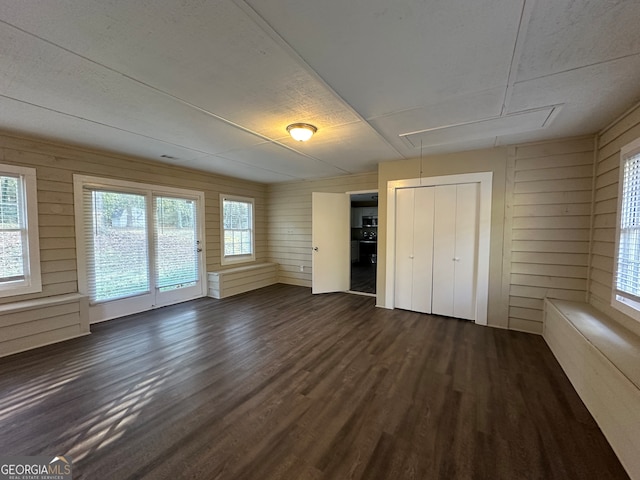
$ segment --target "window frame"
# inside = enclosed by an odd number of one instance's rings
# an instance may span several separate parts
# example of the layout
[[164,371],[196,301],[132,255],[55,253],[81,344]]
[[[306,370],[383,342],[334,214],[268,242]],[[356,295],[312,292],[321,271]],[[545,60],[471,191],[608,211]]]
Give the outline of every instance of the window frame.
[[[228,265],[254,262],[256,258],[255,253],[255,199],[251,197],[247,197],[227,194],[220,194],[220,227],[221,249],[221,265]],[[224,204],[225,200],[241,202],[246,203],[251,205],[251,223],[250,227],[251,243],[251,254],[245,254],[225,255],[225,238],[224,215]]]
[[24,255],[24,279],[12,282],[0,282],[0,298],[42,292],[39,239],[38,216],[36,168],[22,167],[12,165],[0,164],[0,175],[17,176],[22,184],[22,196],[24,219],[24,227],[26,231],[26,255]]
[[622,205],[624,181],[624,166],[626,161],[630,158],[640,155],[640,138],[639,138],[621,148],[620,155],[618,189],[616,225],[615,248],[613,262],[613,271],[611,293],[611,306],[621,312],[635,320],[640,322],[640,303],[635,299],[627,297],[618,292],[617,288],[618,268],[620,243],[622,212]]

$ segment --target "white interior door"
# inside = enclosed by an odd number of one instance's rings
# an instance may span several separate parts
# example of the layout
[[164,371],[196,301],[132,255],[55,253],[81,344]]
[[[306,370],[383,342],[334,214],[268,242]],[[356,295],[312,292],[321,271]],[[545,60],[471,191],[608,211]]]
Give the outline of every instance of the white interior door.
[[455,272],[454,268],[456,225],[456,185],[435,186],[434,244],[433,257],[433,289],[432,310],[434,314],[450,316],[454,316],[454,292]]
[[413,306],[412,302],[413,292],[413,269],[414,211],[415,188],[396,189],[396,273],[395,300],[395,307],[403,309],[412,310]]
[[345,193],[341,194],[312,192],[312,293],[316,294],[349,290],[350,282],[350,196]]
[[475,320],[476,290],[476,271],[478,213],[478,183],[456,185],[456,193],[455,259],[454,302],[453,317]]
[[[475,173],[406,179],[388,182],[387,212],[386,273],[386,294],[380,307],[393,308],[400,306],[397,302],[398,272],[396,258],[398,254],[396,243],[403,237],[403,230],[397,221],[399,210],[396,205],[398,191],[413,188],[435,188],[441,186],[452,185],[475,184],[476,194],[476,204],[464,213],[476,212],[473,240],[475,246],[472,279],[473,291],[471,295],[466,295],[473,311],[473,321],[481,325],[487,325],[487,308],[488,298],[492,203],[492,180],[493,176],[491,172],[480,172]],[[440,299],[436,292],[441,283],[434,273],[433,279],[432,313],[436,312],[436,303]],[[445,206],[441,205],[436,212],[442,220]],[[441,255],[435,254],[432,261],[436,262],[441,259]],[[455,263],[452,255],[449,263]],[[466,233],[463,237],[470,237]],[[437,235],[434,231],[434,240]]]
[[412,300],[413,310],[424,313],[432,313],[433,266],[434,217],[434,187],[422,187],[415,190],[414,240]]
[[396,276],[395,301],[396,307],[424,313],[431,313],[432,303],[432,280],[434,187],[420,187],[396,190]]
[[432,313],[470,320],[475,320],[476,290],[476,271],[478,211],[478,183],[447,185],[435,187],[435,199],[433,293]]

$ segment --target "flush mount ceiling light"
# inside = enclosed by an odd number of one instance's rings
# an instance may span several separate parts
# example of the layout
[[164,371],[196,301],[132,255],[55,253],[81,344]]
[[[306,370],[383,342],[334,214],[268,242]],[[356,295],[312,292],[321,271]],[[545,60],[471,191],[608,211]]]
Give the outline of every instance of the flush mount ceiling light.
[[317,128],[311,124],[301,123],[295,123],[287,126],[287,130],[293,139],[299,141],[303,142],[309,140],[317,130]]

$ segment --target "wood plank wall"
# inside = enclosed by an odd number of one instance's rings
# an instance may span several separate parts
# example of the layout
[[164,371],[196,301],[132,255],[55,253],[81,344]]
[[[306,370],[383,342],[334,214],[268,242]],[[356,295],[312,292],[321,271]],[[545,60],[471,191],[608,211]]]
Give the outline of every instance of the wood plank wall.
[[8,304],[0,305],[0,357],[33,348],[84,335],[89,334],[88,307],[88,298],[78,294],[68,294]]
[[610,306],[615,249],[620,153],[621,148],[640,137],[640,104],[625,114],[616,122],[600,133],[598,137],[598,144],[594,200],[595,204],[592,238],[593,242],[590,265],[589,302],[595,307],[618,320],[628,328],[640,334],[640,324],[614,309]]
[[[279,263],[279,282],[289,284],[311,287],[311,230],[312,226],[311,217],[311,192],[343,193],[350,191],[370,191],[377,190],[377,172],[371,173],[337,177],[313,181],[299,181],[268,185],[267,209],[269,261]],[[299,271],[302,265],[303,271]]]
[[509,283],[509,328],[522,331],[542,333],[543,301],[544,297],[581,301],[586,301],[587,268],[589,248],[594,154],[594,138],[590,136],[572,139],[526,145],[516,146],[509,161],[505,238],[505,261],[508,274],[506,279]]
[[0,305],[35,298],[78,292],[75,242],[73,180],[74,173],[120,179],[204,191],[205,195],[206,248],[208,271],[224,269],[220,264],[220,228],[219,193],[224,193],[254,197],[256,212],[256,262],[265,261],[267,254],[265,201],[266,193],[265,185],[132,158],[91,151],[64,145],[0,134],[0,163],[36,167],[37,179],[41,260],[43,290],[41,293],[1,298]]

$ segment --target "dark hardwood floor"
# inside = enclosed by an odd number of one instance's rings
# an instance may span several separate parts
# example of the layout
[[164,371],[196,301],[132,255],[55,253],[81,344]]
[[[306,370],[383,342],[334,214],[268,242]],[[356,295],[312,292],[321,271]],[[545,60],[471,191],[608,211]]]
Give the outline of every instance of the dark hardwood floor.
[[370,293],[374,294],[376,291],[376,286],[377,264],[369,262],[359,262],[351,264],[351,279],[350,290],[356,292]]
[[0,455],[72,455],[76,479],[444,479],[628,479],[602,434],[566,378],[541,337],[478,326],[468,322],[396,310],[375,309],[373,298],[342,294],[312,296],[307,288],[278,285],[224,300],[202,299],[92,326],[93,335],[0,359]]

